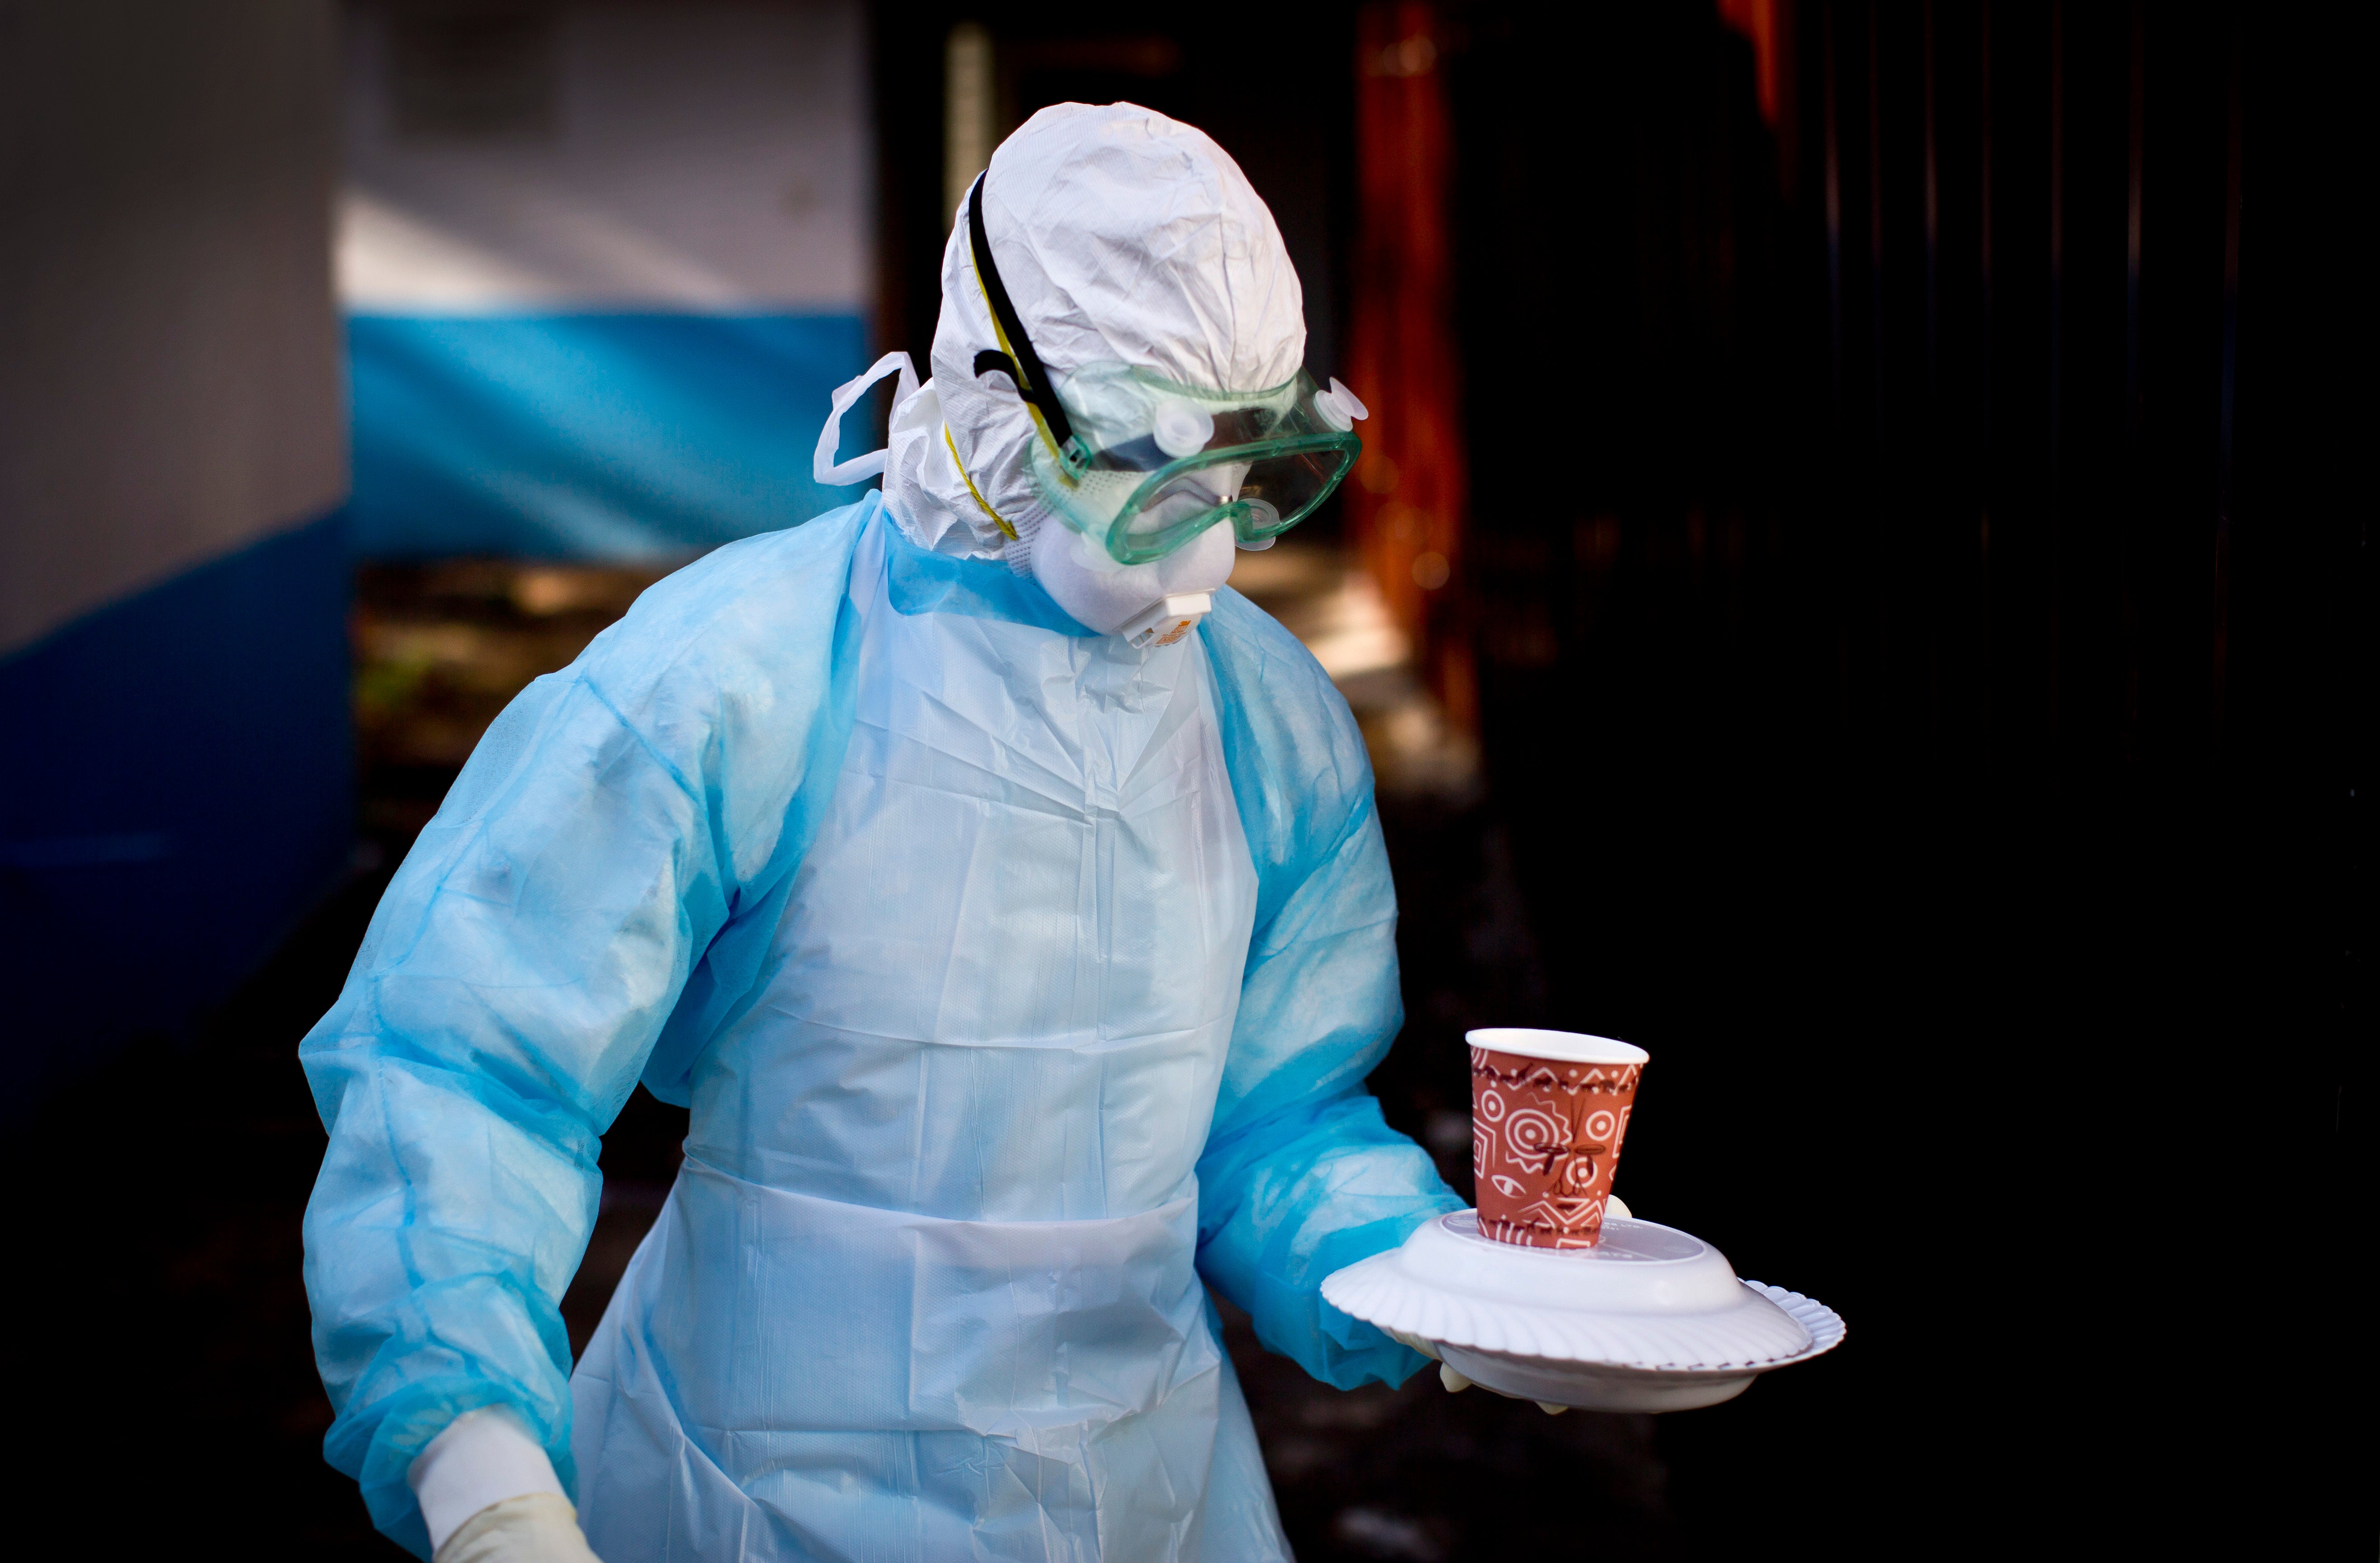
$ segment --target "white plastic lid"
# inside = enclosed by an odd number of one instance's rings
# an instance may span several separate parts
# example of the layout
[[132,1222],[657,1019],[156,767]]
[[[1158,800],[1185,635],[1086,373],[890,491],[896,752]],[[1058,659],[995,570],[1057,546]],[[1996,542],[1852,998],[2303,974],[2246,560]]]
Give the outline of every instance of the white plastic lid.
[[1466,1040],[1471,1046],[1521,1056],[1565,1062],[1616,1065],[1646,1063],[1649,1056],[1644,1049],[1618,1040],[1584,1034],[1528,1028],[1484,1028],[1466,1032]]

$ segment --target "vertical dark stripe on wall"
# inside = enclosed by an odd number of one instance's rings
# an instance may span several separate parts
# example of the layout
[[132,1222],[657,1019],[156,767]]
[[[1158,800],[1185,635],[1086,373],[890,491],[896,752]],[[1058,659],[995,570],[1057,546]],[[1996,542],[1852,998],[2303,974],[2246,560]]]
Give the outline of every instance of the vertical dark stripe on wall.
[[1841,200],[1838,86],[1833,0],[1826,0],[1822,6],[1822,31],[1824,191],[1830,363],[1832,381],[1832,407],[1839,434],[1843,416],[1842,394],[1843,326],[1841,252]]
[[2053,744],[2059,736],[2062,685],[2061,622],[2066,570],[2062,430],[2064,375],[2065,59],[2066,30],[2062,0],[2052,0],[2049,21],[2048,312],[2046,524],[2048,530],[2048,570],[2046,610],[2046,719],[2048,737]]
[[[1865,10],[1866,185],[1867,266],[1871,466],[1868,492],[1869,534],[1866,550],[1869,584],[1867,609],[1872,624],[1871,664],[1881,673],[1896,665],[1898,651],[1893,605],[1902,573],[1898,567],[1906,545],[1893,515],[1903,497],[1898,465],[1888,458],[1884,205],[1882,79],[1879,65],[1877,5],[1870,0]],[[1886,684],[1876,690],[1876,714],[1888,721],[1896,719],[1895,690]]]
[[[1821,33],[1825,242],[1826,246],[1831,428],[1829,433],[1838,469],[1846,431],[1843,376],[1844,342],[1839,82],[1833,0],[1824,0],[1821,8]],[[1848,733],[1852,720],[1852,683],[1850,625],[1846,617],[1839,617],[1834,630],[1835,702],[1838,727]],[[1831,569],[1839,591],[1846,585],[1851,563],[1839,516],[1831,528],[1836,536]],[[1842,491],[1839,477],[1828,484],[1835,503],[1840,503]]]
[[1923,160],[1926,382],[1929,417],[1937,416],[1939,371],[1939,236],[1940,214],[1936,64],[1937,50],[1934,0],[1925,0],[1922,15]]
[[[1925,288],[1925,437],[1923,444],[1928,477],[1924,486],[1924,523],[1928,533],[1926,587],[1930,595],[1941,587],[1939,536],[1948,513],[1942,500],[1943,442],[1941,432],[1939,340],[1940,331],[1940,215],[1936,65],[1937,50],[1935,0],[1926,0],[1922,9],[1923,203]],[[1929,736],[1938,743],[1945,731],[1943,672],[1945,626],[1937,614],[1925,614],[1927,652],[1927,706]]]
[[2229,29],[2227,87],[2221,382],[2212,636],[2211,741],[2219,746],[2224,741],[2227,713],[2230,581],[2230,537],[2232,506],[2243,144],[2243,89],[2244,22],[2234,19]]
[[2129,20],[2128,157],[2125,321],[2125,431],[2128,446],[2136,446],[2140,432],[2140,297],[2142,257],[2145,111],[2145,41],[2143,0],[2131,0]]
[[1991,0],[1981,0],[1978,16],[1978,315],[1975,409],[1977,588],[1976,592],[1978,737],[1987,742],[1993,732],[1998,707],[1993,589],[1994,571],[1992,539],[1994,429],[1994,366],[1996,315],[1994,249],[1994,201],[1995,196],[1993,39]]
[[2141,289],[2145,145],[2145,0],[2131,0],[2129,12],[2123,437],[2124,511],[2118,559],[2123,685],[2119,740],[2125,759],[2136,758],[2140,720],[2140,672],[2139,537],[2143,518],[2139,496],[2145,475],[2142,462]]
[[[1877,6],[1872,0],[1866,9],[1867,194],[1869,321],[1873,405],[1871,420],[1876,459],[1881,468],[1886,459],[1885,409],[1887,405],[1885,294],[1885,256],[1882,78],[1879,67]],[[1879,509],[1883,488],[1879,484]]]

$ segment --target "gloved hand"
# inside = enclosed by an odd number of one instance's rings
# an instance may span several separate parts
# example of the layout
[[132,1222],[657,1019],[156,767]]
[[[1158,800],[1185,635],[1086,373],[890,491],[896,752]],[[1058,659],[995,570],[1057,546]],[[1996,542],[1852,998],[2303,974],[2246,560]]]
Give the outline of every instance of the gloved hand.
[[548,1456],[513,1409],[502,1405],[480,1408],[456,1418],[417,1457],[407,1474],[419,1501],[436,1563],[598,1563],[576,1521],[576,1510],[564,1494]]
[[482,1508],[458,1527],[436,1551],[432,1563],[601,1563],[585,1541],[570,1501],[556,1493],[534,1493],[505,1499]]
[[[1439,1361],[1441,1383],[1450,1393],[1460,1392],[1474,1386],[1474,1382],[1443,1361],[1435,1344],[1418,1337],[1391,1330],[1387,1332],[1398,1340],[1434,1361]],[[1606,1218],[1633,1218],[1631,1210],[1616,1195],[1608,1197]],[[1547,1415],[1560,1415],[1570,1408],[1556,1403],[1536,1402]],[[1489,1387],[1491,1393],[1505,1394]],[[1522,1398],[1508,1395],[1504,1398]]]

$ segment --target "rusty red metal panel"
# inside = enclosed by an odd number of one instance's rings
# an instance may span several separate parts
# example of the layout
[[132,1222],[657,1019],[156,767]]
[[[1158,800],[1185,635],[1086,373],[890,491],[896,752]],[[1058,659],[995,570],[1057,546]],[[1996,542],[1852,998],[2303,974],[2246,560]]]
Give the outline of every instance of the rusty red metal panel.
[[1365,7],[1358,20],[1356,67],[1358,236],[1352,269],[1348,378],[1374,413],[1362,429],[1366,448],[1348,497],[1352,538],[1415,650],[1418,664],[1451,721],[1467,732],[1476,723],[1473,666],[1460,611],[1468,471],[1462,420],[1462,369],[1453,323],[1453,261],[1446,203],[1452,162],[1451,119],[1440,66],[1439,16],[1432,5],[1398,0]]

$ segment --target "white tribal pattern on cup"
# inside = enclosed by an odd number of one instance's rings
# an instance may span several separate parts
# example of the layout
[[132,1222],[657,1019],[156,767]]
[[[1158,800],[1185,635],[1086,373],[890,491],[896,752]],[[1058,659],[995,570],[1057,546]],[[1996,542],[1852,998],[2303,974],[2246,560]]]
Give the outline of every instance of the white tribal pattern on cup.
[[1593,1247],[1597,1242],[1643,1065],[1568,1063],[1474,1048],[1470,1048],[1474,1092],[1474,1154],[1480,1230],[1490,1238],[1524,1246],[1560,1248]]

